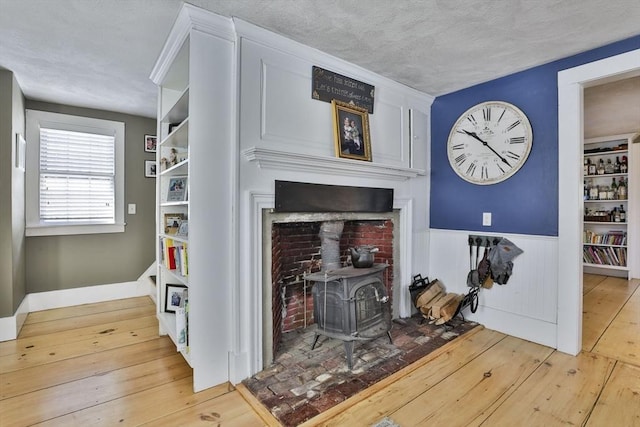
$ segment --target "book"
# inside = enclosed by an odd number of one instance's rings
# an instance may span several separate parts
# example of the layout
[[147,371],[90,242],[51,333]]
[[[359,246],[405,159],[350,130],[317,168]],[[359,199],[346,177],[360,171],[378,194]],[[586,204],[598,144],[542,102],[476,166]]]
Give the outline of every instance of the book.
[[169,248],[173,246],[173,239],[169,238],[164,238],[160,240],[162,244],[162,249],[163,261],[166,268],[169,268],[169,257],[170,259]]
[[176,309],[176,343],[178,351],[186,350],[187,342],[187,329],[186,324],[187,320],[186,314],[186,310],[184,306],[183,306]]
[[183,242],[182,249],[180,252],[180,274],[184,276],[188,276],[188,267],[187,244]]
[[168,269],[173,270],[177,269],[176,268],[175,255],[176,247],[174,246],[170,246],[167,248],[168,252],[167,261],[166,265]]

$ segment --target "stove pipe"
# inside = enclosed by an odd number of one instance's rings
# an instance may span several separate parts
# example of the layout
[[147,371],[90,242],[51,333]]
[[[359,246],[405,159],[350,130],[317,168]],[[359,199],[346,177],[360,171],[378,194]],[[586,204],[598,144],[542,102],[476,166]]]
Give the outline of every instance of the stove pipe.
[[320,224],[319,238],[320,236],[321,245],[322,271],[328,271],[338,269],[342,267],[340,260],[340,240],[344,225],[344,221],[325,221]]

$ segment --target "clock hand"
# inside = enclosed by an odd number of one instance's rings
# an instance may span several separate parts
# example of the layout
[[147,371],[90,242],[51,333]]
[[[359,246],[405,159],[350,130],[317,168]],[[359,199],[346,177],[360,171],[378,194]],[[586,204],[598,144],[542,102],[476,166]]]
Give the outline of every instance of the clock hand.
[[480,138],[478,136],[475,132],[470,132],[466,130],[463,130],[466,134],[476,139],[482,143],[482,144],[488,148],[497,156],[501,159],[501,161],[511,168],[511,166],[506,159],[497,152],[486,142]]

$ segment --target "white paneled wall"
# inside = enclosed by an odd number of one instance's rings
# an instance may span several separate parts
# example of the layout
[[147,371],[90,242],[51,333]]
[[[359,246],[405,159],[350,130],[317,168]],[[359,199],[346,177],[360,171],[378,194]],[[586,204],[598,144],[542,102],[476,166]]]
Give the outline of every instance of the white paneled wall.
[[[386,164],[404,165],[409,166],[408,160],[409,154],[409,150],[407,145],[408,141],[406,134],[407,129],[406,126],[398,126],[398,124],[408,123],[407,110],[402,99],[393,99],[399,97],[390,97],[396,102],[390,102],[382,97],[376,100],[374,116],[376,120],[370,120],[370,127],[372,143],[372,148],[376,161]],[[373,145],[373,141],[379,142]],[[395,143],[386,143],[391,141]]]
[[[416,258],[425,266],[427,257],[429,180],[427,174],[429,146],[429,114],[432,97],[368,71],[239,20],[234,20],[239,39],[239,91],[238,124],[239,142],[237,231],[239,260],[237,266],[238,286],[233,288],[235,305],[233,311],[238,314],[234,329],[236,341],[232,357],[231,380],[235,382],[263,369],[263,324],[269,321],[262,308],[262,297],[270,291],[262,286],[270,283],[271,262],[267,251],[262,249],[262,210],[274,208],[275,180],[334,185],[391,188],[394,192],[394,207],[400,214],[397,254],[394,253],[394,276],[399,289],[408,289]],[[372,162],[335,158],[332,104],[312,99],[312,69],[315,65],[375,86],[374,113],[369,116],[372,152]],[[394,298],[394,313],[404,316],[410,315],[411,303],[407,290],[404,297]],[[410,133],[409,110],[413,113]],[[410,159],[412,152],[421,158]]]
[[[488,328],[553,347],[556,345],[557,301],[558,286],[557,275],[557,238],[540,236],[486,233],[486,235],[505,237],[525,252],[514,260],[513,274],[506,285],[494,284],[493,288],[480,290],[479,309],[474,315],[467,309],[464,313],[467,318],[475,320]],[[466,278],[470,268],[468,238],[470,234],[485,235],[479,232],[473,232],[431,229],[429,240],[429,275],[431,279],[438,278],[449,292],[467,293]]]

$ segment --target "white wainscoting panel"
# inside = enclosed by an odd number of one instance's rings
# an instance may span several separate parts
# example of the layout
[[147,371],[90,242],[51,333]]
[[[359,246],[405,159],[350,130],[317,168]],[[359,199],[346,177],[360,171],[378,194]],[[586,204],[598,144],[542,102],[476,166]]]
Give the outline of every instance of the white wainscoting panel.
[[409,111],[410,117],[410,164],[412,168],[421,169],[426,171],[430,168],[429,135],[430,128],[429,125],[430,116],[417,109],[413,108]]
[[[408,158],[409,150],[404,129],[409,127],[404,126],[406,111],[400,103],[393,103],[387,102],[383,99],[376,99],[374,114],[369,118],[370,124],[370,129],[372,153],[373,160],[378,163],[396,165],[409,165]],[[405,122],[408,124],[408,117]]]
[[[266,141],[283,142],[288,144],[291,151],[307,153],[311,151],[317,151],[320,146],[324,149],[322,154],[329,155],[333,154],[333,143],[331,104],[312,100],[310,91],[311,83],[310,65],[306,73],[297,72],[295,67],[282,66],[290,63],[291,59],[282,54],[278,55],[290,60],[285,62],[281,61],[275,63],[272,58],[262,60],[262,70],[263,78],[261,102],[261,140]],[[309,97],[303,97],[301,102],[300,93],[309,92]]]
[[429,255],[430,279],[439,278],[449,292],[464,293],[468,291],[466,284],[466,278],[470,268],[468,238],[470,234],[506,237],[525,252],[514,260],[513,274],[506,285],[495,285],[490,289],[481,289],[478,312],[471,314],[468,308],[463,312],[467,318],[477,321],[488,328],[553,347],[556,347],[557,307],[558,284],[557,277],[558,265],[557,238],[541,236],[517,235],[431,229],[430,234]]

